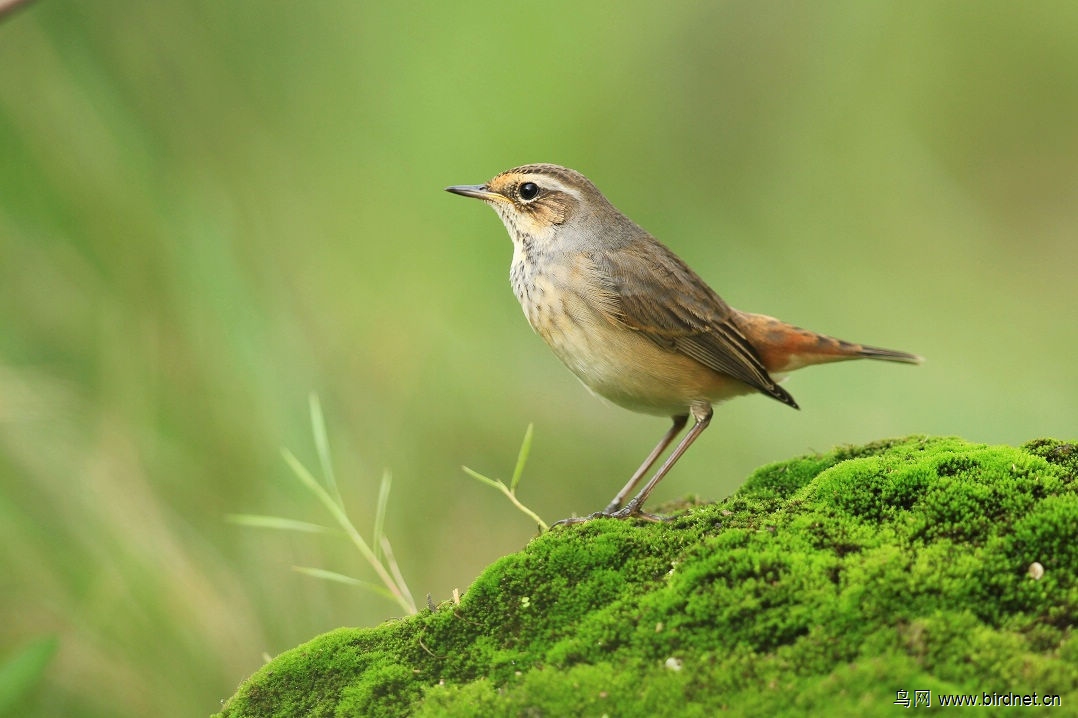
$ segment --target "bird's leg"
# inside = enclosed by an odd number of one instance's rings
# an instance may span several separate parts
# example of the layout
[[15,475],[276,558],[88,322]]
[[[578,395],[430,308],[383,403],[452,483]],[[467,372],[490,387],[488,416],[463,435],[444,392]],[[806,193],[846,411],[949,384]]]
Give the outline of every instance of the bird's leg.
[[612,518],[619,518],[638,517],[653,520],[662,520],[662,517],[643,513],[641,509],[649,494],[709,424],[713,414],[712,408],[708,405],[695,406],[691,409],[695,422],[692,428],[641,491],[623,508],[615,512],[606,514]]
[[601,513],[608,515],[613,513],[620,508],[635,487],[673,440],[684,428],[688,420],[688,414],[673,417],[673,424],[624,486]]
[[640,492],[622,508],[616,509],[619,504],[684,427],[688,420],[688,415],[674,416],[672,426],[631,479],[611,503],[615,510],[608,508],[585,517],[573,517],[556,522],[553,526],[578,524],[597,518],[638,518],[653,521],[664,521],[664,517],[643,512],[640,509],[650,493],[709,424],[713,414],[711,405],[693,405],[690,410],[695,421],[694,425]]

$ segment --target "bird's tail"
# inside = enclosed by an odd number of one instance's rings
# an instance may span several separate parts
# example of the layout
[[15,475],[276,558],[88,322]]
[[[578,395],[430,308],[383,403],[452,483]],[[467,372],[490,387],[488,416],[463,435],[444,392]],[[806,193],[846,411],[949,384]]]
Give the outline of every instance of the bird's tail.
[[925,360],[921,356],[905,352],[872,346],[864,345],[852,345],[859,349],[857,356],[866,358],[910,364],[921,364]]
[[768,371],[772,373],[784,373],[809,365],[864,358],[911,364],[921,364],[924,358],[911,353],[849,342],[803,329],[765,315],[738,312],[735,320],[758,353]]

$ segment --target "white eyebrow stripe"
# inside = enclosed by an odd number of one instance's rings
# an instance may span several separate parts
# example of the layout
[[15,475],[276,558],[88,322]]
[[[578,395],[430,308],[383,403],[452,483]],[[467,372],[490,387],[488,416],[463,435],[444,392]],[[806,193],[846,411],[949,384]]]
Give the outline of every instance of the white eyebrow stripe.
[[573,196],[579,200],[581,196],[578,189],[566,185],[554,177],[547,175],[543,175],[541,181],[537,182],[541,188],[557,191],[560,191]]

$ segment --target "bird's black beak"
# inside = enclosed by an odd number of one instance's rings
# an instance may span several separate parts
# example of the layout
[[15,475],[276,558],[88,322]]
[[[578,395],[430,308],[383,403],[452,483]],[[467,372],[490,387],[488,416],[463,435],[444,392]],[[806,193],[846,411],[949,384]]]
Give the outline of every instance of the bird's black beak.
[[507,201],[503,195],[492,191],[485,185],[460,185],[444,188],[447,192],[488,201]]

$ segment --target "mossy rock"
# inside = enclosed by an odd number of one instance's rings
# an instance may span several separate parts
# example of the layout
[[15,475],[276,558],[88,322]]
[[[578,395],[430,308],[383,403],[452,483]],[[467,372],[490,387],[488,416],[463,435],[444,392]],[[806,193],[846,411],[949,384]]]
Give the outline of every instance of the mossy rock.
[[[601,520],[551,531],[489,567],[459,601],[372,629],[338,629],[280,655],[243,683],[219,716],[709,716],[721,711],[729,715],[893,715],[899,691],[931,691],[932,707],[947,693],[1058,696],[1064,711],[1078,711],[1078,644],[1071,632],[1078,615],[1078,445],[1051,440],[1034,441],[1020,448],[974,444],[955,438],[911,438],[837,450],[762,467],[737,494],[718,504],[694,506],[665,524]],[[1024,714],[1011,697],[981,715]]]

